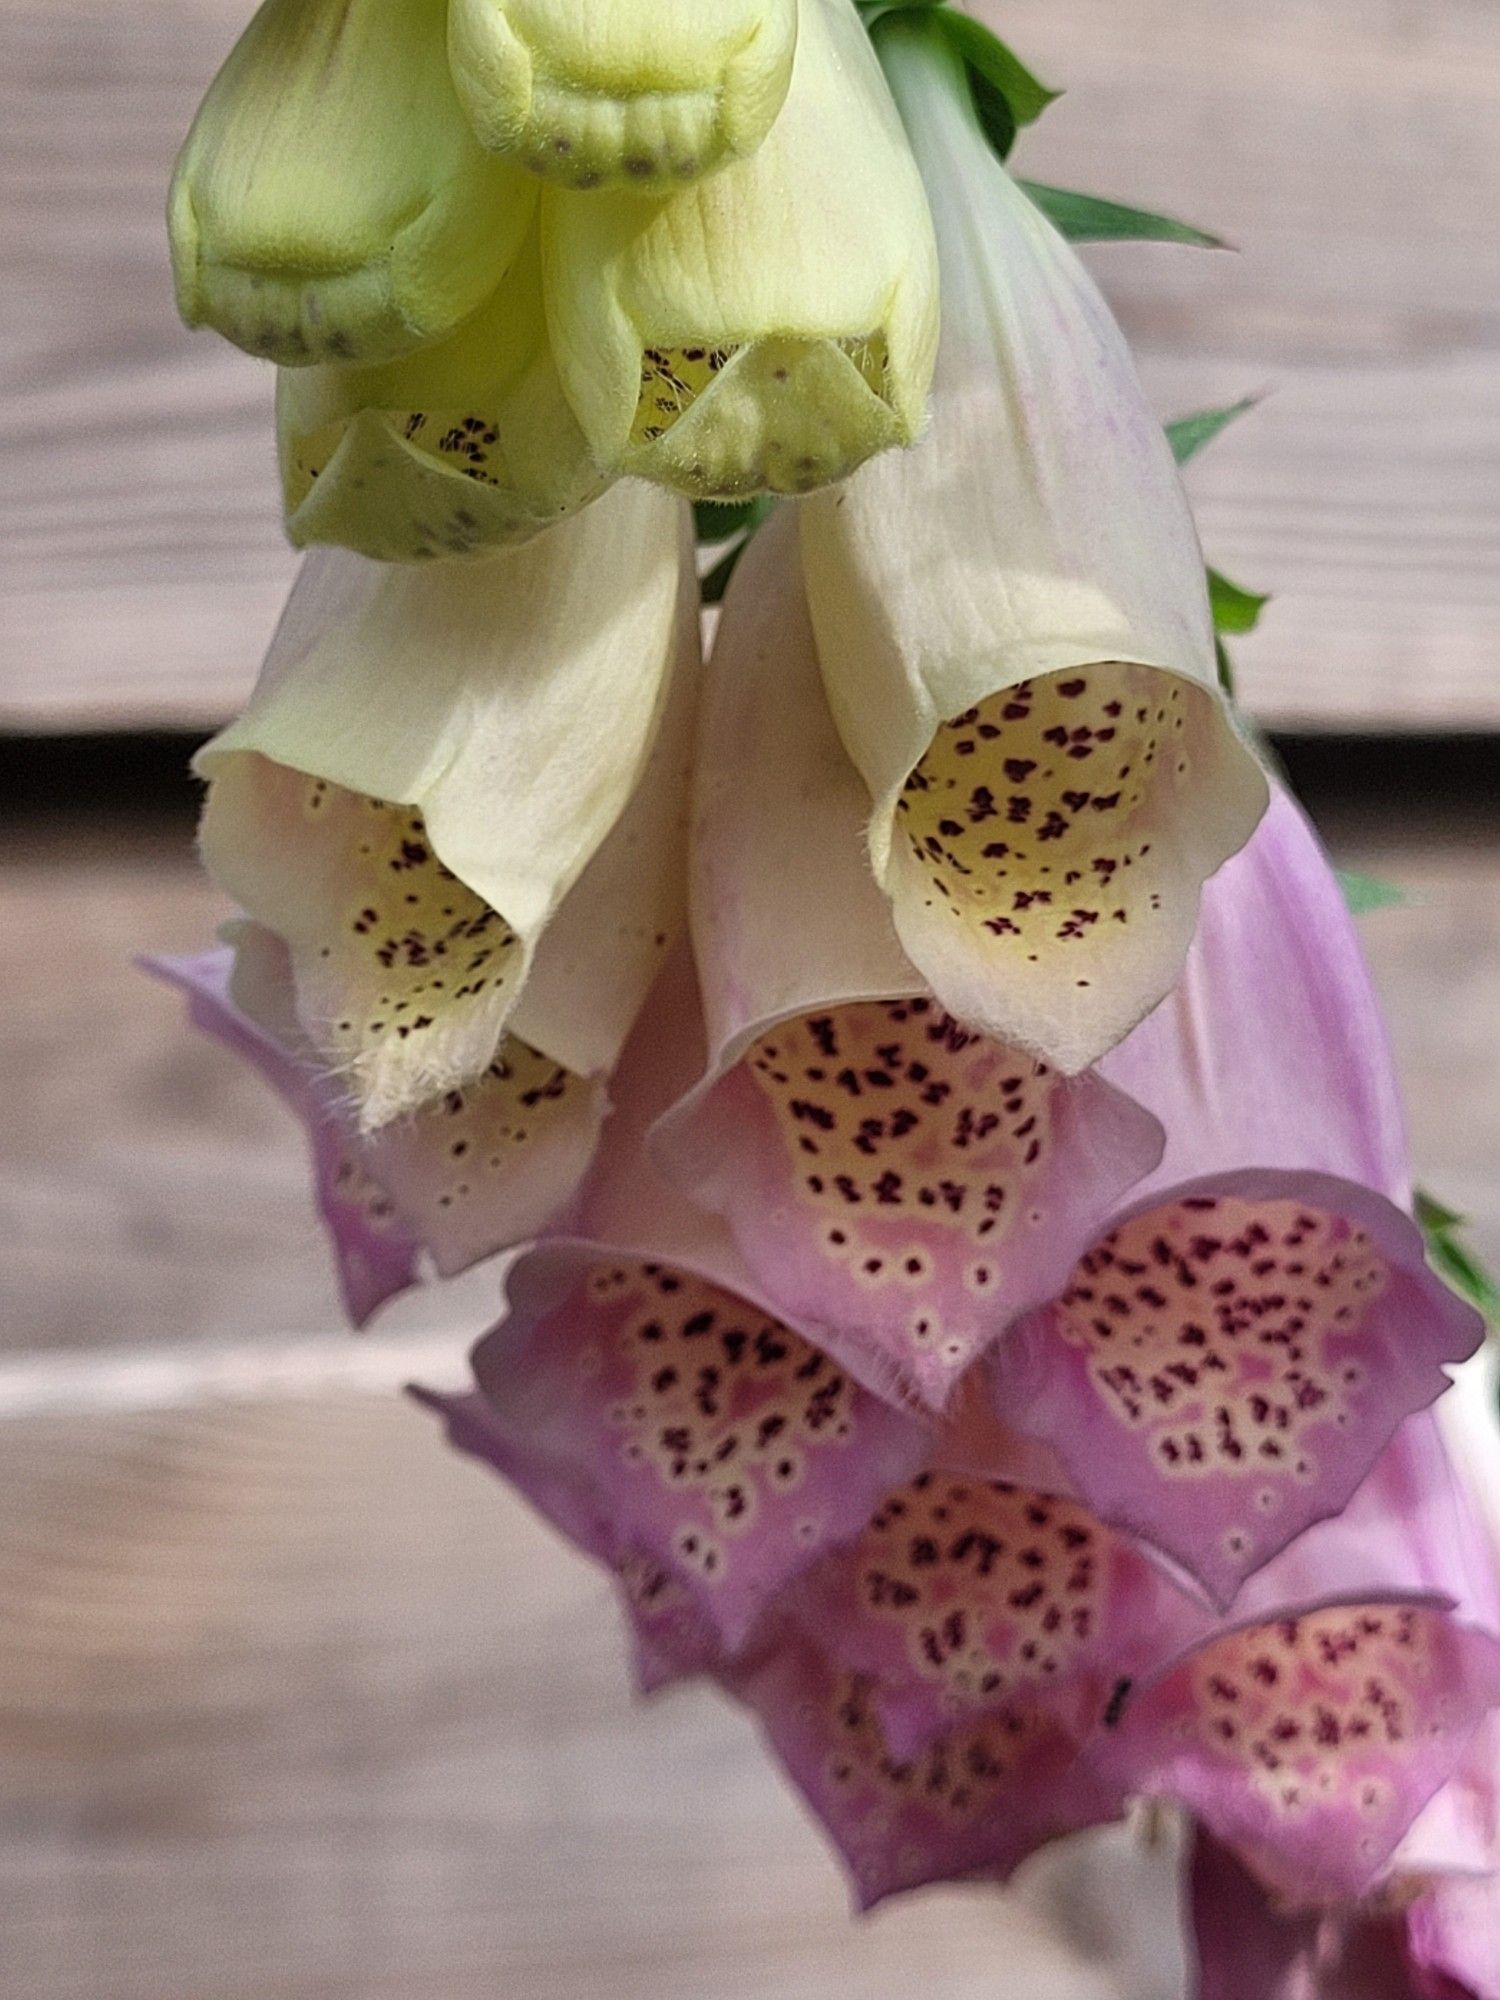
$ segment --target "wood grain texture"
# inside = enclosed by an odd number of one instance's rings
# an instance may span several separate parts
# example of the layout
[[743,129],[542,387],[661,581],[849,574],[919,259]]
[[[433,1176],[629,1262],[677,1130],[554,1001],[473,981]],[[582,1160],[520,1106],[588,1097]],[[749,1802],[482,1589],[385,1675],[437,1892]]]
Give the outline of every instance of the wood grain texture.
[[1124,1847],[1047,1864],[1017,1897],[954,1892],[917,1900],[856,1927],[822,1842],[770,1770],[745,1719],[701,1691],[632,1709],[607,1588],[483,1474],[442,1454],[427,1419],[395,1400],[327,1398],[10,1425],[0,1486],[0,1578],[10,1638],[0,1662],[0,1877],[6,1885],[0,1987],[4,2000],[525,2000],[994,2000],[1169,2000],[1178,1989],[1166,1913],[1168,1861]]
[[[1241,648],[1248,701],[1277,724],[1342,728],[1495,728],[1500,716],[1500,238],[1492,224],[1500,205],[1500,14],[1488,0],[1273,0],[1248,11],[1210,0],[1007,0],[1005,33],[1069,93],[1025,143],[1029,173],[1187,212],[1245,246],[1241,257],[1122,247],[1096,253],[1165,413],[1268,386],[1278,393],[1193,474],[1206,541],[1214,557],[1277,597],[1261,635]],[[35,729],[215,723],[243,697],[293,568],[276,528],[267,370],[174,324],[160,213],[171,158],[195,103],[247,7],[220,0],[3,0],[0,18],[0,440],[8,472],[0,502],[0,726]]]

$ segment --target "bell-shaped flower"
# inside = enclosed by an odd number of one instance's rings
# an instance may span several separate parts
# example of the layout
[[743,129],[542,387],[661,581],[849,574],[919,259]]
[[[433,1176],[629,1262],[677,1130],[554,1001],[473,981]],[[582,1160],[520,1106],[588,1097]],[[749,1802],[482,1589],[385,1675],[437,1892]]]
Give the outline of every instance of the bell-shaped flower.
[[926,1435],[913,1420],[871,1395],[796,1330],[679,1264],[616,1254],[585,1239],[571,1239],[525,1252],[507,1279],[508,1319],[479,1345],[473,1360],[491,1431],[490,1460],[567,1534],[578,1510],[607,1517],[619,1542],[661,1566],[730,1653],[745,1645],[763,1611],[788,1580],[829,1547],[858,1533],[880,1494],[921,1464]]
[[571,0],[449,0],[449,46],[454,82],[482,144],[515,155],[528,169],[580,190],[620,185],[646,191],[689,181],[761,145],[787,94],[797,36],[798,0],[620,0],[602,9]]
[[[614,993],[584,979],[565,1014],[548,1006],[545,982],[529,977],[538,939],[634,794],[665,721],[672,769],[686,766],[685,727],[698,646],[696,604],[678,504],[650,488],[628,484],[526,546],[468,564],[394,568],[341,552],[319,552],[305,566],[248,709],[198,755],[210,788],[202,829],[204,858],[219,884],[253,919],[283,938],[290,952],[298,1018],[318,1057],[339,1076],[366,1130],[482,1077],[507,1029],[580,1076],[608,1067],[616,1045]],[[677,838],[681,784],[650,786],[651,839],[620,859],[622,941],[646,972],[660,963],[681,889],[663,858]]]
[[936,338],[937,286],[931,223],[915,165],[853,0],[805,0],[790,92],[770,135],[756,153],[652,205],[628,190],[584,195],[549,187],[543,198],[544,272],[553,345],[565,389],[600,464],[708,497],[803,491],[842,477],[874,453],[911,441],[920,426]]
[[1078,1755],[1076,1746],[1043,1709],[1014,1708],[989,1721],[968,1724],[914,1754],[897,1755],[885,1741],[869,1678],[841,1671],[813,1646],[789,1643],[753,1660],[728,1685],[760,1720],[767,1745],[842,1855],[860,1911],[896,1894],[939,1881],[1002,1880],[1047,1841],[1115,1819],[1121,1808],[1118,1797]]
[[[192,958],[149,960],[148,967],[185,991],[195,1024],[253,1063],[308,1128],[317,1205],[333,1245],[345,1306],[356,1326],[430,1269],[445,1277],[537,1235],[567,1206],[590,1163],[608,1107],[608,1075],[631,1028],[660,954],[655,942],[664,926],[675,931],[685,801],[684,686],[671,722],[659,732],[644,778],[617,823],[543,932],[518,1009],[527,1034],[505,1031],[483,1073],[371,1132],[359,1129],[342,1086],[298,1018],[291,957],[283,938],[252,923],[231,924],[224,949]],[[590,1051],[592,1067],[580,1073],[548,1050]]]
[[1078,1502],[999,1478],[942,1472],[947,1439],[934,1446],[936,1467],[887,1496],[858,1540],[830,1553],[787,1587],[749,1657],[709,1668],[762,1716],[772,1747],[844,1855],[862,1904],[925,1881],[964,1875],[1003,1876],[1048,1838],[1121,1813],[1133,1795],[1189,1806],[1266,1881],[1290,1880],[1303,1904],[1343,1905],[1375,1883],[1424,1895],[1429,1913],[1462,1876],[1434,1874],[1432,1819],[1461,1788],[1500,1694],[1494,1567],[1428,1416],[1408,1425],[1344,1519],[1317,1528],[1255,1580],[1239,1622],[1226,1622]]
[[708,1071],[656,1127],[651,1141],[665,1170],[695,1200],[723,1216],[766,1297],[863,1380],[943,1405],[961,1374],[1020,1311],[1050,1299],[1124,1195],[1159,1160],[1163,1137],[1153,1118],[1094,1074],[1067,1080],[1032,1057],[959,1025],[933,998],[901,949],[863,849],[864,790],[835,733],[823,692],[798,568],[795,525],[785,509],[759,535],[739,567],[721,618],[701,711],[692,858],[693,929],[708,1030]]
[[1055,1449],[1095,1511],[1174,1557],[1220,1602],[1308,1525],[1343,1508],[1403,1418],[1431,1403],[1448,1384],[1444,1369],[1475,1351],[1482,1322],[1428,1270],[1421,1233],[1399,1206],[1405,1183],[1399,1105],[1375,1002],[1336,880],[1300,812],[1279,796],[1250,846],[1210,884],[1181,986],[1104,1066],[1104,1074],[1157,1114],[1168,1133],[1168,1156],[1127,1211],[1084,1253],[1055,1301],[1020,1322],[995,1352],[993,1391],[1002,1416]]
[[723,1641],[693,1595],[678,1581],[676,1561],[666,1567],[631,1542],[629,1524],[622,1525],[611,1511],[607,1484],[550,1472],[526,1447],[483,1391],[475,1388],[454,1395],[412,1386],[411,1397],[442,1420],[450,1446],[499,1474],[513,1478],[559,1531],[612,1575],[628,1624],[636,1686],[643,1696],[685,1676],[717,1669],[725,1659]]
[[1118,1041],[1173,985],[1192,934],[1202,882],[1248,839],[1265,805],[1266,783],[1219,690],[1202,556],[1170,449],[1143,393],[1122,334],[1075,254],[993,157],[949,42],[918,9],[888,14],[874,32],[930,196],[943,275],[942,332],[928,428],[913,450],[880,459],[802,509],[804,554],[813,622],[836,723],[871,797],[870,852],[904,946],[945,1006],[962,1020],[1073,1073]]
[[362,367],[332,364],[281,371],[276,389],[277,432],[287,532],[294,545],[337,544],[386,561],[408,561],[470,553],[524,541],[595,497],[604,484],[561,388],[548,340],[542,304],[539,233],[535,228],[512,269],[491,297],[444,340],[396,361]]
[[292,367],[326,360],[380,362],[445,335],[491,294],[519,249],[535,209],[536,183],[512,163],[484,151],[468,126],[448,71],[444,0],[264,0],[209,89],[176,164],[168,215],[178,309],[189,326],[210,325],[242,349]]
[[[611,1523],[609,1548],[583,1544],[607,1562],[642,1557],[664,1570],[727,1657],[746,1646],[766,1606],[792,1577],[833,1546],[858,1534],[882,1494],[919,1470],[931,1445],[928,1427],[871,1393],[774,1308],[742,1273],[723,1227],[660,1179],[642,1148],[642,1136],[696,1056],[690,1012],[679,1008],[677,1033],[663,1033],[663,1006],[653,997],[614,1076],[610,1123],[580,1196],[551,1238],[523,1254],[507,1276],[507,1318],[474,1351],[475,1380],[486,1402],[486,1457],[566,1533],[577,1537],[577,1520],[598,1515]],[[681,955],[662,978],[667,988],[686,998],[692,983]]]
[[[1345,1513],[1306,1534],[1249,1586],[1238,1621],[1210,1635],[1136,1688],[1099,1761],[1128,1790],[1185,1806],[1215,1842],[1224,1843],[1285,1911],[1368,1917],[1384,1896],[1402,1907],[1468,1873],[1495,1868],[1496,1708],[1500,1701],[1500,1616],[1495,1557],[1430,1414],[1406,1425]],[[1488,1839],[1473,1839],[1475,1781],[1484,1794]],[[1466,1841],[1450,1838],[1454,1822],[1465,1827]]]

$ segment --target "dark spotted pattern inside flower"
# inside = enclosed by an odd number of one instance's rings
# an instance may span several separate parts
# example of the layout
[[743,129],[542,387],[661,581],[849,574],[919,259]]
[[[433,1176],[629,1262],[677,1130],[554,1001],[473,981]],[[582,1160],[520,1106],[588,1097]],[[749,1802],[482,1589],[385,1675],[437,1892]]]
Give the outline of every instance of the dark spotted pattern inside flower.
[[873,1682],[859,1675],[845,1675],[835,1683],[830,1720],[834,1742],[826,1762],[827,1777],[835,1787],[852,1793],[873,1790],[895,1804],[915,1808],[949,1823],[970,1823],[991,1807],[1036,1735],[1035,1716],[1019,1708],[1008,1708],[910,1757],[894,1757],[887,1747],[875,1708]]
[[339,844],[349,890],[335,940],[319,945],[316,954],[344,996],[346,1011],[321,1025],[323,1038],[339,1053],[354,1061],[374,1048],[411,1046],[437,1031],[455,1008],[495,1001],[519,976],[521,953],[517,937],[505,920],[443,865],[434,852],[419,811],[357,796],[319,780],[308,782],[303,809]]
[[602,1305],[625,1297],[631,1304],[618,1344],[630,1367],[631,1389],[609,1412],[625,1463],[651,1469],[662,1484],[704,1500],[714,1528],[684,1524],[674,1550],[681,1560],[710,1582],[729,1571],[732,1542],[753,1529],[766,1496],[792,1494],[802,1483],[814,1454],[847,1447],[856,1433],[853,1384],[821,1351],[745,1302],[685,1272],[654,1264],[614,1264],[593,1272],[590,1293]]
[[[1189,1480],[1216,1473],[1252,1481],[1273,1474],[1309,1480],[1316,1472],[1308,1433],[1316,1425],[1346,1426],[1363,1371],[1350,1353],[1329,1345],[1358,1332],[1362,1317],[1388,1283],[1388,1266],[1365,1232],[1343,1218],[1294,1201],[1204,1195],[1149,1211],[1108,1235],[1080,1261],[1054,1313],[1059,1334],[1085,1350],[1101,1402],[1117,1421],[1146,1434],[1159,1473]],[[1261,1504],[1275,1505],[1274,1489],[1267,1488]]]
[[736,493],[762,487],[785,492],[807,491],[848,470],[846,445],[840,438],[838,413],[817,408],[814,390],[803,379],[809,367],[819,372],[828,350],[836,350],[851,361],[865,388],[887,404],[890,399],[888,346],[879,333],[829,340],[781,339],[770,341],[650,347],[643,352],[640,389],[630,436],[632,446],[648,446],[660,440],[733,362],[751,373],[762,425],[755,466],[738,465],[731,477]]
[[[381,411],[382,419],[411,449],[439,468],[491,487],[504,487],[509,482],[509,469],[494,415],[471,411],[428,412],[413,411]],[[295,509],[324,470],[346,434],[350,420],[344,419],[292,437],[288,506]]]
[[351,1153],[344,1152],[339,1157],[330,1177],[330,1190],[340,1204],[359,1210],[366,1224],[376,1231],[388,1230],[398,1224],[396,1205],[389,1193]]
[[963,1277],[976,1297],[993,1288],[998,1275],[995,1251],[1026,1205],[1027,1194],[1046,1166],[1051,1137],[1050,1099],[1055,1080],[1045,1067],[961,1026],[930,999],[859,1003],[792,1019],[761,1037],[744,1058],[748,1072],[771,1105],[803,1200],[821,1219],[821,1246],[865,1289],[922,1289],[933,1276],[933,1252],[917,1235],[898,1241],[900,1224],[934,1225],[972,1246]]
[[1209,1645],[1193,1662],[1179,1734],[1197,1739],[1243,1769],[1254,1789],[1279,1813],[1293,1816],[1343,1803],[1362,1815],[1379,1814],[1391,1804],[1391,1786],[1381,1770],[1420,1748],[1422,1735],[1441,1730],[1445,1702],[1437,1686],[1442,1613],[1414,1604],[1336,1607],[1230,1635]]
[[965,1701],[987,1703],[1015,1688],[1054,1681],[1097,1636],[1105,1577],[1104,1533],[1081,1507],[1009,1485],[927,1474],[890,1496],[874,1517],[857,1550],[860,1595],[872,1614],[902,1626],[913,1670]]
[[566,1114],[581,1080],[516,1037],[506,1035],[489,1067],[473,1084],[444,1092],[419,1112],[411,1133],[416,1154],[424,1161],[430,1185],[424,1197],[440,1211],[471,1211],[481,1214],[497,1183],[521,1170],[528,1149],[546,1137]]
[[632,444],[651,443],[663,436],[739,351],[736,344],[704,344],[673,347],[647,347],[642,356],[640,393],[631,434]]
[[1113,665],[1047,676],[1003,690],[940,726],[929,749],[908,778],[899,806],[906,837],[930,885],[932,898],[1024,962],[1036,962],[1056,947],[1107,947],[1111,931],[1123,931],[1161,906],[1151,832],[1168,800],[1190,777],[1184,742],[1191,691],[1175,676],[1131,666]]

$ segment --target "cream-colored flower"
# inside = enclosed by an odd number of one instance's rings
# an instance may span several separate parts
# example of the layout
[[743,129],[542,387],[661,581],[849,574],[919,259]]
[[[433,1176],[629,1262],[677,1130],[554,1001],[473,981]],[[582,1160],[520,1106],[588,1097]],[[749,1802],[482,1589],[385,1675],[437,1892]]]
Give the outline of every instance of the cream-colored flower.
[[560,385],[547,336],[541,296],[539,245],[536,231],[496,293],[448,339],[396,362],[362,368],[332,365],[281,371],[277,389],[277,426],[287,530],[296,546],[334,543],[378,559],[403,561],[470,553],[524,541],[593,498],[605,484]]
[[1115,322],[1080,261],[1004,172],[978,126],[955,56],[919,13],[888,16],[875,35],[931,196],[943,275],[943,334],[927,432],[913,451],[886,456],[803,508],[803,551],[810,602],[831,708],[871,797],[870,853],[906,951],[957,1016],[1070,1072],[1084,1068],[1120,1039],[1173,985],[1192,934],[1202,882],[1249,838],[1266,804],[1266,783],[1219,690],[1201,553],[1169,448]]
[[690,181],[732,157],[748,155],[763,141],[786,95],[797,34],[797,0],[616,0],[603,7],[585,0],[449,0],[449,39],[454,80],[481,142],[515,157],[535,172],[581,189],[622,183],[641,190]]
[[534,210],[536,183],[516,166],[481,149],[457,101],[446,58],[444,0],[265,0],[207,92],[177,163],[168,208],[178,309],[189,326],[210,325],[248,352],[294,366],[329,360],[381,362],[445,335],[492,293],[520,247]]
[[543,196],[544,277],[554,350],[566,392],[600,462],[705,497],[805,490],[839,478],[876,452],[911,440],[920,424],[936,339],[936,264],[925,198],[901,125],[851,0],[805,0],[791,90],[770,135],[755,154],[654,205],[629,192],[573,193],[550,187]]
[[303,1030],[324,1061],[343,1076],[363,1127],[371,1129],[483,1074],[507,1028],[578,1075],[608,1066],[619,1040],[599,1024],[617,1002],[582,978],[564,1008],[555,993],[573,959],[565,934],[549,948],[547,973],[532,975],[537,942],[591,862],[606,880],[599,899],[566,923],[622,922],[645,969],[659,961],[679,892],[661,852],[681,812],[680,789],[656,773],[641,788],[646,824],[606,861],[605,844],[641,783],[666,714],[676,716],[664,756],[676,756],[682,701],[669,700],[697,656],[696,612],[682,508],[667,495],[630,483],[526,546],[468,564],[396,568],[335,551],[308,560],[248,710],[198,755],[210,787],[201,839],[213,877],[258,922],[287,942]]

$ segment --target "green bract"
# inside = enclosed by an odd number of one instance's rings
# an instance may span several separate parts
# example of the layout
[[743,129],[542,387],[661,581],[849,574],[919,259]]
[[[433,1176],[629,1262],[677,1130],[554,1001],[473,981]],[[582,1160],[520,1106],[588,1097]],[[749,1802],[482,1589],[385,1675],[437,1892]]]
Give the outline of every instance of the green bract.
[[444,0],[265,0],[211,86],[177,162],[168,209],[178,308],[188,325],[210,325],[246,351],[292,366],[331,360],[386,361],[447,333],[491,294],[519,249],[534,211],[535,182],[478,145],[457,102],[444,51]]
[[488,147],[512,154],[534,172],[578,189],[617,185],[648,189],[681,184],[733,158],[752,153],[765,137],[786,96],[797,35],[797,0],[615,0],[607,7],[584,0],[450,0],[449,37],[454,80],[479,138]]

